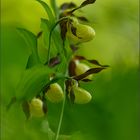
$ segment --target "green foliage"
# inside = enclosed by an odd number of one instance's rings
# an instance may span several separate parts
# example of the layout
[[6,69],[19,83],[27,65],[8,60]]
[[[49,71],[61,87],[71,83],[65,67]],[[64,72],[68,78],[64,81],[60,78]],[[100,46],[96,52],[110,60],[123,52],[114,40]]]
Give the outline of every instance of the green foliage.
[[37,37],[31,32],[25,29],[21,28],[17,28],[17,29],[24,39],[27,44],[27,46],[28,46],[30,51],[30,55],[28,59],[27,68],[35,65],[39,63],[40,63],[39,56],[38,58],[37,45]]
[[41,0],[35,0],[38,2],[42,5],[48,15],[50,22],[53,23],[55,22],[54,16],[50,8],[47,4],[48,3],[46,3]]
[[[88,18],[91,22],[94,22],[94,27],[97,33],[97,36],[93,42],[83,44],[82,46],[76,54],[83,54],[87,57],[86,61],[90,62],[93,57],[101,60],[101,62],[107,62],[111,67],[97,77],[93,76],[93,83],[91,80],[87,85],[85,82],[79,81],[80,85],[92,94],[93,98],[91,103],[83,106],[69,103],[66,103],[61,131],[64,135],[60,135],[59,139],[64,140],[68,139],[73,140],[94,140],[92,139],[101,140],[128,140],[137,139],[139,134],[138,129],[138,87],[137,54],[137,24],[136,1],[112,1],[108,0],[104,3],[99,0],[93,10],[92,6],[86,9],[80,9],[87,12]],[[1,78],[3,83],[1,88],[2,96],[1,104],[2,108],[2,134],[1,136],[2,140],[11,140],[12,137],[16,140],[23,139],[39,140],[40,138],[43,140],[54,139],[60,113],[61,104],[55,105],[47,101],[48,111],[47,118],[39,119],[31,119],[26,124],[24,115],[20,106],[15,104],[12,109],[7,112],[5,110],[5,106],[9,103],[9,99],[14,95],[15,89],[14,89],[23,71],[23,73],[18,86],[19,90],[17,97],[23,101],[23,98],[30,99],[37,94],[36,88],[38,92],[42,87],[39,83],[38,85],[36,73],[43,76],[38,80],[51,85],[50,80],[45,77],[49,75],[46,73],[53,70],[47,67],[43,69],[40,61],[37,57],[36,49],[37,47],[36,42],[38,41],[36,35],[24,29],[20,29],[20,33],[25,39],[31,55],[29,56],[23,40],[17,35],[15,31],[5,27],[2,36],[2,47],[3,45],[1,56],[3,60],[2,66],[2,74]],[[53,57],[58,51],[63,55],[62,43],[59,32],[59,27],[52,32],[51,47],[51,56]],[[46,48],[48,48],[49,32],[51,28],[55,23],[50,23],[50,18],[40,22],[42,23],[41,28],[43,31],[42,37],[44,38]],[[65,67],[65,63],[61,63],[53,69],[63,73]],[[22,9],[16,2],[14,6],[10,4],[12,8],[8,7],[7,14],[10,10],[10,16],[14,21],[14,17],[11,16],[12,10],[18,7]],[[29,29],[33,30],[36,25],[33,19]],[[55,81],[51,81],[52,83],[59,81],[61,85],[63,74]],[[99,61],[93,61],[94,65],[100,66]],[[51,0],[52,9],[54,10],[54,0]],[[61,55],[61,61],[65,61],[65,57]],[[32,84],[30,80],[29,85],[28,85],[27,81],[33,78]],[[28,22],[28,20],[21,21],[21,17],[20,20],[24,26],[24,22]],[[26,86],[31,92],[26,93]],[[27,70],[24,69],[28,59]],[[19,20],[19,18],[16,11],[16,20]],[[36,71],[34,65],[39,64]],[[29,11],[32,13],[30,8],[27,12],[30,15]],[[27,18],[26,10],[23,11]],[[44,8],[47,4],[42,4]],[[56,31],[58,35],[54,35]],[[34,88],[34,84],[38,86]],[[61,48],[59,50],[57,45]],[[29,16],[31,20],[32,16]],[[48,124],[49,120],[50,127]],[[48,11],[47,14],[49,18]]]
[[50,80],[49,77],[50,72],[52,72],[51,70],[46,67],[42,65],[37,65],[29,69],[25,70],[25,72],[24,72],[22,77],[21,80],[20,80],[16,90],[17,94],[17,98],[22,99],[28,99],[28,100],[33,98],[35,96],[40,93],[43,88],[49,81]]
[[49,86],[49,85],[54,83],[61,79],[65,78],[65,76],[63,74],[59,73],[55,73],[55,78],[52,80],[50,80],[50,75],[54,73],[54,71],[48,67],[43,65],[37,65],[29,69],[25,70],[20,80],[18,85],[17,86],[16,91],[17,95],[16,96],[18,100],[22,100],[20,101],[27,99],[25,100],[29,100],[31,99],[39,94],[43,91],[45,87]]
[[56,0],[50,0],[50,3],[54,13],[56,17],[56,20],[58,18],[59,14],[59,10],[56,4]]
[[[66,12],[66,15],[62,13],[63,17],[59,19],[61,20],[55,21],[52,12],[48,5],[44,1],[37,0],[44,8],[48,14],[49,20],[41,19],[41,23],[42,31],[35,36],[34,34],[27,30],[22,28],[18,28],[18,30],[22,35],[25,40],[31,51],[31,55],[29,56],[25,71],[23,73],[20,79],[16,89],[16,97],[12,98],[11,102],[9,103],[7,108],[9,109],[10,106],[13,105],[14,101],[18,101],[22,106],[23,112],[28,120],[31,116],[42,117],[47,113],[47,106],[45,97],[48,97],[44,95],[49,94],[49,100],[53,102],[57,102],[63,100],[61,112],[57,130],[54,139],[58,140],[63,117],[66,97],[65,92],[66,90],[68,95],[70,91],[70,98],[73,103],[77,103],[84,104],[90,101],[92,97],[89,92],[83,89],[78,87],[78,86],[73,88],[73,84],[72,82],[75,78],[75,80],[79,81],[91,74],[100,72],[105,67],[97,68],[92,68],[87,71],[85,71],[80,75],[67,78],[71,75],[68,72],[68,68],[73,69],[72,67],[69,67],[69,62],[72,56],[71,52],[67,49],[65,49],[65,40],[70,46],[71,44],[66,39],[69,25],[72,25],[72,16],[74,16],[73,12],[89,4],[94,3],[90,1],[86,1],[81,4],[78,8],[74,9],[74,11]],[[44,34],[45,39],[45,43],[47,42],[49,43],[45,45],[48,47],[48,51],[46,63],[42,64],[39,57],[37,39],[41,37],[43,31],[49,35]],[[53,67],[60,63],[65,64],[64,73],[61,71],[57,76],[57,72],[48,67]],[[72,27],[71,30],[73,35],[77,36],[76,32],[78,28],[82,30],[82,34],[86,33],[90,30],[91,32],[92,28],[91,27],[84,29],[84,31],[82,27],[74,27],[74,32]],[[57,56],[50,58],[51,54],[49,53],[51,52],[52,38],[54,38],[53,41],[57,49]],[[56,83],[57,86],[53,86],[55,82],[64,77],[63,84],[64,86],[63,91],[60,86]],[[65,26],[60,28],[55,29],[57,25],[64,22]],[[68,85],[65,85],[65,78],[70,79],[71,82],[68,82]],[[59,54],[63,59],[63,54],[66,60],[67,61],[63,61],[64,59],[59,60]],[[82,39],[89,38],[90,36],[85,35]],[[63,44],[61,44],[61,38],[63,39]],[[60,34],[59,33],[61,29],[61,37],[60,39]],[[52,87],[53,91],[49,92]],[[71,98],[71,94],[75,98]],[[99,68],[101,70],[95,70]],[[52,4],[54,5],[55,0]],[[60,46],[62,48],[60,51]]]
[[[44,36],[44,41],[46,46],[50,45],[49,44],[49,33],[51,29],[54,24],[55,23],[51,24],[51,22],[49,20],[41,18],[41,28],[43,32]],[[61,38],[59,33],[59,29],[55,29],[52,34],[52,45],[50,46],[55,47],[56,47],[56,48],[59,54],[60,53],[62,49],[61,45],[62,47],[61,43],[62,44]],[[53,50],[54,52],[54,49]]]

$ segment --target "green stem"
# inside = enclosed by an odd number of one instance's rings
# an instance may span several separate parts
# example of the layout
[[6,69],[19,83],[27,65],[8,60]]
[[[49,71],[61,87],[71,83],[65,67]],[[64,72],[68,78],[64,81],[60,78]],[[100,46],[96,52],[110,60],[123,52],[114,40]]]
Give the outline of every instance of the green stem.
[[58,126],[56,134],[55,140],[58,140],[61,127],[63,117],[65,105],[66,96],[65,91],[65,82],[64,84],[64,99],[62,105],[60,117]]
[[51,29],[49,35],[49,43],[48,48],[47,61],[47,62],[49,66],[50,55],[50,51],[51,43],[51,39],[52,33],[55,28],[58,24],[64,20],[68,19],[70,17],[64,17],[62,18],[55,23]]
[[[66,92],[65,87],[66,89],[65,84],[65,80],[64,82],[64,90],[63,88],[64,92],[64,99],[62,105],[60,117],[58,126],[56,134],[55,140],[58,140],[61,127],[63,117],[65,104],[66,96],[65,90]],[[61,21],[69,19],[69,17],[64,17],[62,18],[55,23],[51,29],[49,35],[49,44],[48,49],[47,62],[49,66],[50,54],[51,40],[52,33],[55,28]],[[66,64],[66,70],[65,75],[67,78],[67,61]],[[66,59],[66,56],[65,57]]]
[[[64,99],[62,105],[60,117],[58,126],[56,134],[55,140],[58,140],[61,127],[63,117],[64,113],[65,104],[66,98],[66,91],[65,80],[64,83],[63,89],[64,93]],[[69,78],[67,77],[68,75],[67,71],[69,58],[68,59],[66,55],[65,58],[66,62],[65,71],[65,77]]]

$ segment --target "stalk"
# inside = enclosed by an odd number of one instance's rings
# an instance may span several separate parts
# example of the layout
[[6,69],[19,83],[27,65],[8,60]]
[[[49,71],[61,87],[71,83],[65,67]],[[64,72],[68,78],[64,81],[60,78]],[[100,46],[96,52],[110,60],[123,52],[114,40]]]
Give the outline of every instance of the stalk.
[[63,86],[64,94],[64,99],[62,105],[60,117],[58,126],[55,138],[55,140],[58,140],[61,127],[62,123],[62,121],[64,113],[65,104],[66,98],[65,87],[66,89],[65,84],[64,82],[64,88]]
[[[63,89],[64,95],[64,99],[62,105],[60,117],[57,130],[55,138],[55,140],[58,140],[59,136],[62,123],[62,118],[63,120],[65,106],[66,96],[66,92],[65,79],[64,81]],[[67,68],[68,70],[68,60],[70,59],[65,56],[66,65],[65,70],[65,77],[68,77],[68,75],[67,72],[68,74]]]
[[[55,140],[58,140],[59,136],[62,123],[62,121],[64,113],[65,103],[66,99],[66,95],[65,91],[66,93],[65,80],[64,82],[63,88],[64,94],[64,99],[62,105],[60,117],[57,130],[55,138]],[[66,20],[70,18],[68,17],[64,17],[62,18],[55,23],[52,27],[49,34],[49,44],[48,48],[47,61],[48,66],[49,65],[50,55],[51,41],[51,39],[53,31],[58,24],[64,20]],[[67,76],[67,66],[68,68],[67,64],[68,66],[67,62],[68,64],[67,59],[66,57],[64,52],[64,54],[66,63],[65,76],[66,78]]]
[[64,17],[62,18],[55,23],[52,27],[49,34],[49,43],[48,48],[47,61],[47,62],[49,66],[50,55],[50,51],[51,43],[51,39],[53,31],[58,24],[64,20],[68,19],[70,17]]

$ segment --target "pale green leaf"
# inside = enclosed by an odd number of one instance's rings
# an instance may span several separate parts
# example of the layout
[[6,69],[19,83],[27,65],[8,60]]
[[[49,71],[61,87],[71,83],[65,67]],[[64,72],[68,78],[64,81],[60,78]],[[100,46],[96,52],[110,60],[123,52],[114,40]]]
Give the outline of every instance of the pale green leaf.
[[[49,34],[52,27],[51,23],[46,19],[43,19],[42,17],[41,22],[41,27],[44,33],[45,40],[46,46],[48,46],[49,38]],[[51,38],[56,48],[59,53],[61,52],[63,47],[62,46],[62,41],[60,35],[59,29],[57,28],[55,29],[54,30],[52,34],[52,38]]]
[[49,43],[49,34],[51,27],[51,22],[50,24],[49,20],[41,18],[41,28],[43,32],[44,37],[44,41],[46,45],[47,47]]
[[52,71],[47,67],[42,65],[37,65],[29,69],[25,70],[25,71],[22,76],[17,86],[16,91],[16,96],[18,100],[21,99],[31,99],[35,96],[40,93],[43,87],[48,83],[50,79],[49,80],[49,75]]
[[56,17],[56,20],[58,18],[59,14],[59,10],[56,4],[56,0],[50,0],[50,3]]
[[50,8],[47,3],[46,3],[41,0],[35,0],[41,4],[47,13],[48,17],[52,24],[53,23],[55,22],[55,19],[51,9]]
[[23,28],[17,28],[17,29],[19,32],[21,36],[22,36],[30,50],[31,53],[29,57],[28,62],[26,67],[28,68],[36,64],[40,63],[39,56],[38,58],[37,45],[37,37],[31,32]]
[[55,72],[52,69],[46,66],[42,65],[37,65],[29,69],[25,70],[17,86],[16,91],[16,96],[17,100],[26,100],[24,99],[28,100],[31,99],[42,92],[46,86],[50,85],[50,84],[54,83],[63,78],[64,78],[64,75],[59,73],[54,73],[56,74],[55,78],[50,81],[50,74],[52,74]]

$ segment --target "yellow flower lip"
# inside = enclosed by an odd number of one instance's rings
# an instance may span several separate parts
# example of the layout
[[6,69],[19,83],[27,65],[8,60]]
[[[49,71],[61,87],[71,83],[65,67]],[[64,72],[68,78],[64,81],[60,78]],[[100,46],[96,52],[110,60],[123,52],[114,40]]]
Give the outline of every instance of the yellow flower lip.
[[[95,30],[91,27],[87,25],[81,24],[80,24],[76,18],[71,18],[72,22],[73,23],[69,24],[69,22],[67,28],[68,28],[67,32],[67,36],[69,40],[75,43],[79,43],[86,42],[92,40],[95,36]],[[72,31],[72,27],[73,25],[73,27],[75,30],[76,35],[74,35]],[[72,25],[71,27],[71,24],[73,24]]]
[[43,103],[40,99],[36,98],[33,98],[30,103],[29,106],[30,110],[30,114],[34,117],[43,117],[44,116],[43,107]]
[[[73,87],[74,97],[75,95],[74,103],[79,104],[86,104],[90,102],[92,98],[91,94],[86,90],[82,88],[78,87]],[[68,96],[70,99],[70,94]]]
[[61,102],[64,98],[64,94],[62,89],[60,85],[57,83],[53,83],[55,84],[51,84],[48,90],[45,94],[45,96],[49,101],[53,103],[57,103]]
[[[75,74],[78,75],[80,75],[86,72],[86,71],[90,69],[90,67],[89,66],[85,64],[80,62],[76,62]],[[88,79],[91,80],[93,75],[89,75],[84,79]]]

